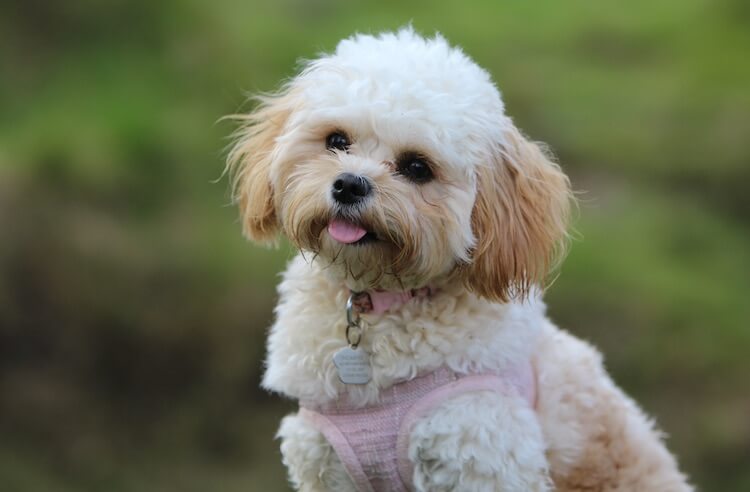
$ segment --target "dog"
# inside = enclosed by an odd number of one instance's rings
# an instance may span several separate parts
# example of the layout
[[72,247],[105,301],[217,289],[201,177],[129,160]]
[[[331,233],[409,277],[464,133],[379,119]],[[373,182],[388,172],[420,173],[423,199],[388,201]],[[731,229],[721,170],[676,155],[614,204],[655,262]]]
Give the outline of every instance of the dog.
[[311,61],[277,93],[263,96],[252,113],[235,116],[241,121],[227,160],[244,233],[250,240],[273,245],[282,233],[299,251],[284,273],[269,342],[263,387],[299,401],[300,411],[284,418],[277,435],[291,484],[300,491],[684,491],[692,489],[651,420],[609,379],[597,350],[549,322],[540,294],[567,247],[570,210],[574,202],[569,180],[544,147],[527,139],[506,115],[503,101],[489,74],[439,34],[427,39],[408,27],[377,35],[355,35],[340,42],[334,52]]

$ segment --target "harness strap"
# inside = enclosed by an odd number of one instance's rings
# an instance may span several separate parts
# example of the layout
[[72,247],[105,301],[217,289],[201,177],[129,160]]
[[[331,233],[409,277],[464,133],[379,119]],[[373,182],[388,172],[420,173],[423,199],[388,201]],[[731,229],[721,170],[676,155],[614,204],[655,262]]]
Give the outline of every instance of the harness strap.
[[331,422],[327,417],[315,411],[302,407],[299,411],[299,415],[307,419],[319,430],[332,446],[337,455],[343,464],[347,473],[354,483],[358,491],[363,492],[374,492],[368,478],[363,469],[359,459],[346,438],[336,425]]

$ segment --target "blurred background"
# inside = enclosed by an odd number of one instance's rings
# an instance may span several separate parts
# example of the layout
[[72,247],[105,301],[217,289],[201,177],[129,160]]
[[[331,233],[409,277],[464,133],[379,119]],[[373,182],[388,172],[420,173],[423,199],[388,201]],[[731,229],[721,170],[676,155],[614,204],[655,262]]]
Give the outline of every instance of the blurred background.
[[0,3],[0,489],[4,491],[287,491],[274,431],[281,416],[296,406],[259,390],[265,330],[272,318],[277,276],[292,253],[287,247],[269,251],[244,242],[222,170],[231,124],[216,120],[243,108],[246,92],[269,91],[295,72],[296,60],[329,50],[350,33],[394,29],[410,21],[423,33],[442,32],[493,74],[518,125],[534,138],[548,142],[582,194],[576,242],[547,298],[552,319],[601,348],[613,377],[659,421],[683,467],[704,491],[750,491],[750,300],[750,4],[745,0],[682,0],[613,2],[385,1],[280,0],[276,1],[13,0]]

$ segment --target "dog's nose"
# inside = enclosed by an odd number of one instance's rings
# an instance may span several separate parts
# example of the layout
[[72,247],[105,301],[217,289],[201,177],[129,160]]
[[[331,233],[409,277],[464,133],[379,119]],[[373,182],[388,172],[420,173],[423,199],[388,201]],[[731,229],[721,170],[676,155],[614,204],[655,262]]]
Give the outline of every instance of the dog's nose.
[[335,200],[344,204],[353,204],[363,199],[370,194],[372,188],[367,178],[349,173],[343,173],[338,176],[333,184],[332,191],[332,195]]

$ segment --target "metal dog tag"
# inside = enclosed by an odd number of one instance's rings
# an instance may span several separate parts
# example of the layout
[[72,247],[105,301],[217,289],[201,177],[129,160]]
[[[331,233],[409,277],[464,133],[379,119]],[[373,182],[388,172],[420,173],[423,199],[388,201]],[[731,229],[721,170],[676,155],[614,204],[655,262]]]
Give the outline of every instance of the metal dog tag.
[[335,353],[333,360],[338,371],[339,379],[345,384],[367,384],[371,378],[371,368],[369,360],[369,356],[364,350],[348,346]]

